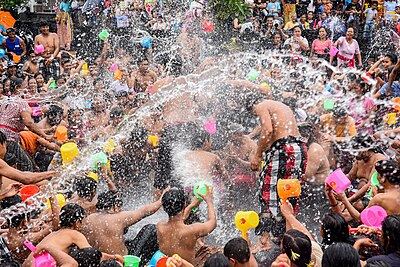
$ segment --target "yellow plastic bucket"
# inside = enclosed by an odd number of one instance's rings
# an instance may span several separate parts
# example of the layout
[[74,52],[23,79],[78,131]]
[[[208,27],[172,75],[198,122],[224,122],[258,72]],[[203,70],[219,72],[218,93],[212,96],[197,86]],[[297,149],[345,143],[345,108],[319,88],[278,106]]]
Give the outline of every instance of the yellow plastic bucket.
[[236,227],[242,232],[242,236],[245,237],[248,229],[252,229],[257,227],[259,223],[259,217],[257,213],[253,211],[238,211],[236,214],[234,219]]
[[79,154],[78,146],[74,143],[72,142],[68,142],[70,143],[66,143],[61,146],[60,150],[63,162],[64,163],[69,163],[73,161],[75,157]]

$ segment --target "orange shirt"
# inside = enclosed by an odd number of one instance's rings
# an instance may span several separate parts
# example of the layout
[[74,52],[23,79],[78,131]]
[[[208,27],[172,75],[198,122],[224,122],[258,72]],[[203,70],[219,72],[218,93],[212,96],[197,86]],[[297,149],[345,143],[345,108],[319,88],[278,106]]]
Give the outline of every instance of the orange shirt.
[[38,141],[39,137],[40,139],[41,137],[30,131],[21,131],[20,134],[21,146],[22,144],[23,149],[27,152],[29,156],[33,157],[36,153],[40,145]]
[[336,137],[350,137],[354,136],[358,133],[357,132],[355,124],[355,120],[350,116],[347,117],[346,122],[345,124],[335,124],[333,121],[332,114],[325,114],[320,117],[320,124],[321,122],[322,131],[335,136]]

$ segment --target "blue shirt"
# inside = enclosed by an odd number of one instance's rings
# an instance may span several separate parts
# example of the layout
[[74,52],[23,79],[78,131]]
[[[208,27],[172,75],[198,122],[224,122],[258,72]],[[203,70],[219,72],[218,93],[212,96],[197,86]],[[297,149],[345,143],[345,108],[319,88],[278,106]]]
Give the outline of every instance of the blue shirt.
[[[6,28],[2,25],[0,23],[0,30],[4,32],[6,32]],[[3,41],[6,37],[1,34],[0,35],[0,43],[4,42]]]
[[[278,2],[269,2],[266,9],[269,11],[270,10],[277,11],[281,10],[280,3]],[[276,12],[271,12],[273,13],[268,13],[268,15],[276,16],[280,15]]]
[[[400,97],[400,83],[398,82],[394,82],[392,83],[391,92],[391,96],[394,97]],[[378,92],[382,95],[386,95],[387,87],[388,87],[388,83],[385,83]]]
[[60,6],[60,10],[63,10],[68,13],[70,12],[71,2],[67,1],[68,2],[61,2]]

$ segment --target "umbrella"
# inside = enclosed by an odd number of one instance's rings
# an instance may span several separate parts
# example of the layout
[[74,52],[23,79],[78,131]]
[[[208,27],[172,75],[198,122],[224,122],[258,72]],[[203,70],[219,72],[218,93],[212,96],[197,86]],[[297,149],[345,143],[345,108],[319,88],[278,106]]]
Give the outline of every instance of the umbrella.
[[0,11],[0,24],[4,26],[7,29],[13,27],[16,21],[10,13],[5,11]]

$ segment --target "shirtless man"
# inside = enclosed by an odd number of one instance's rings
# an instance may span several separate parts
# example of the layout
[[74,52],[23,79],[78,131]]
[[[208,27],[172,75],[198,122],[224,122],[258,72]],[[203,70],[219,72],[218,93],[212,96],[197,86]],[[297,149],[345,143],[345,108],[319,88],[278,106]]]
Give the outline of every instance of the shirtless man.
[[96,207],[98,211],[88,216],[84,227],[82,231],[87,238],[89,242],[93,247],[110,254],[128,255],[128,249],[125,245],[124,240],[124,229],[133,225],[144,218],[153,214],[159,210],[161,206],[161,199],[155,202],[147,205],[137,210],[131,211],[121,211],[122,201],[119,197],[117,191],[108,191],[99,195]]
[[31,53],[30,56],[30,60],[25,62],[22,69],[24,74],[29,76],[34,77],[35,75],[35,74],[39,73],[39,70],[38,57],[35,53]]
[[39,55],[43,58],[39,60],[40,71],[41,70],[44,76],[46,82],[51,78],[56,80],[60,74],[60,67],[59,63],[56,58],[58,54],[60,49],[59,42],[59,38],[57,34],[49,32],[49,22],[42,22],[39,26],[39,30],[41,34],[35,36],[34,42],[35,46],[40,45],[44,45],[44,52]]
[[106,108],[106,104],[104,100],[104,99],[99,96],[95,96],[93,99],[93,110],[88,114],[90,118],[91,127],[95,129],[99,129],[100,128],[105,127],[109,124],[110,116],[110,111]]
[[201,237],[207,236],[210,233],[217,227],[216,216],[213,203],[213,188],[208,186],[206,195],[201,195],[206,203],[208,208],[208,220],[204,223],[197,223],[189,225],[184,225],[185,197],[185,192],[181,189],[173,188],[164,194],[161,201],[164,209],[169,217],[168,221],[159,222],[157,225],[157,235],[160,251],[169,256],[177,254],[187,261],[193,264],[195,257],[196,250],[195,248],[197,240]]
[[[283,103],[271,100],[262,100],[258,94],[250,93],[246,95],[245,104],[247,109],[255,113],[260,118],[261,130],[260,137],[257,149],[251,158],[251,166],[252,170],[258,170],[260,167],[263,153],[265,152],[265,163],[260,175],[260,181],[262,185],[259,197],[260,196],[262,217],[265,224],[270,224],[276,227],[272,233],[276,237],[282,236],[285,231],[285,222],[279,214],[279,199],[276,186],[279,179],[295,179],[303,180],[307,163],[307,148],[298,130],[294,114],[290,108]],[[264,226],[262,221],[261,226],[260,227]]]
[[56,105],[50,105],[47,112],[46,117],[44,118],[37,124],[39,128],[46,132],[48,134],[54,134],[57,126],[62,125],[66,126],[66,122],[62,120],[64,116],[64,110],[63,108]]
[[76,179],[74,183],[74,187],[76,191],[76,193],[71,199],[69,203],[74,203],[79,205],[83,208],[84,208],[86,214],[91,214],[95,212],[96,206],[97,201],[94,198],[96,195],[97,186],[97,182],[94,178],[87,176],[83,177],[80,177]]
[[[385,209],[388,215],[400,214],[400,206],[398,203],[400,196],[400,191],[399,187],[400,183],[400,176],[398,175],[400,172],[400,165],[398,162],[389,160],[381,160],[376,163],[375,168],[378,173],[378,178],[380,185],[382,185],[384,189],[384,193],[379,193],[372,198],[369,203],[367,208],[374,206],[380,206]],[[360,214],[352,205],[349,200],[343,192],[342,194],[336,195],[337,200],[342,202],[347,209],[354,220],[361,223]]]
[[[85,213],[83,208],[76,204],[67,204],[61,209],[60,218],[59,220],[61,229],[52,233],[48,235],[38,244],[36,253],[31,253],[22,266],[23,267],[34,267],[33,260],[32,262],[33,256],[39,253],[41,247],[50,246],[65,253],[70,254],[70,248],[74,245],[78,247],[78,249],[87,248],[91,247],[87,240],[83,234],[78,231],[81,230],[85,216]],[[109,254],[103,253],[103,258],[105,259],[115,258]],[[117,255],[113,255],[120,259],[121,257]]]
[[151,70],[149,70],[149,63],[147,59],[142,59],[137,62],[139,63],[138,64],[139,70],[132,73],[130,79],[130,88],[134,88],[137,93],[146,92],[150,89],[153,84],[157,81],[157,76],[155,72]]

